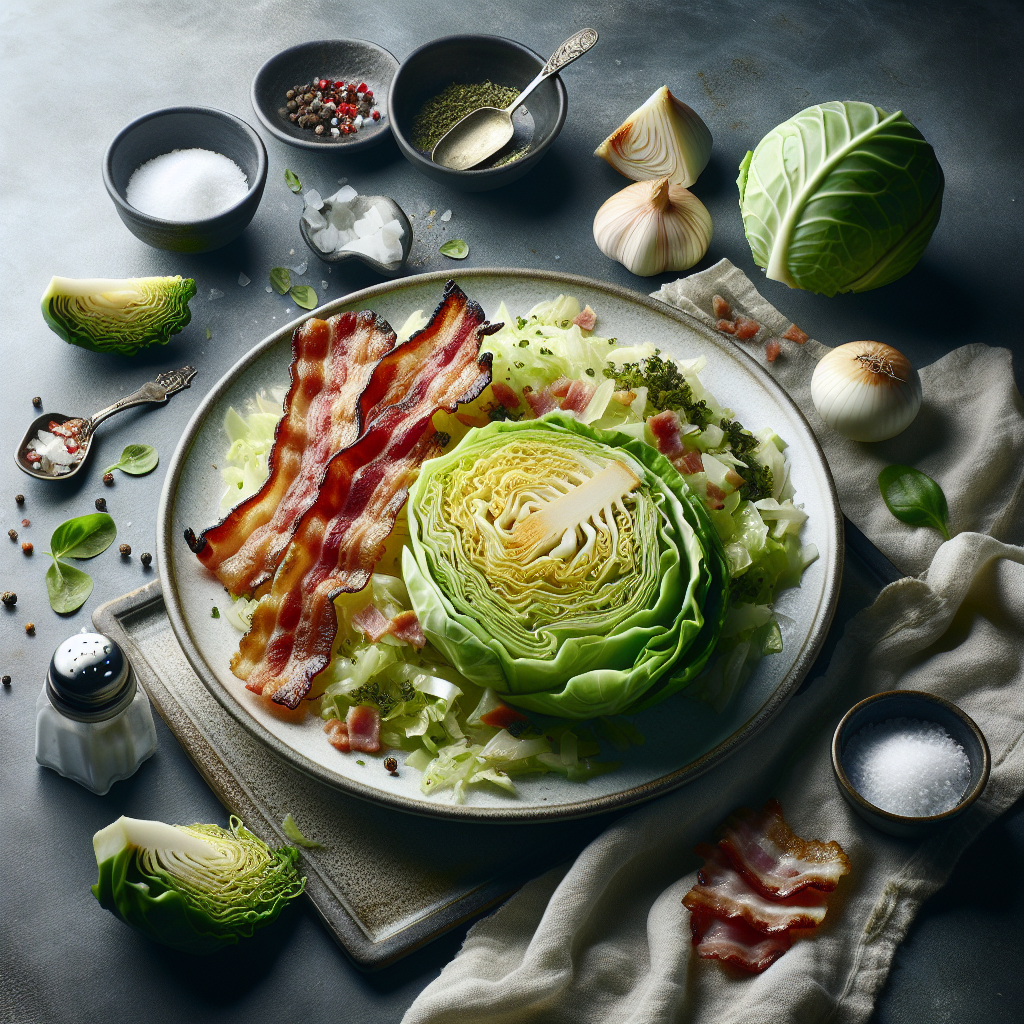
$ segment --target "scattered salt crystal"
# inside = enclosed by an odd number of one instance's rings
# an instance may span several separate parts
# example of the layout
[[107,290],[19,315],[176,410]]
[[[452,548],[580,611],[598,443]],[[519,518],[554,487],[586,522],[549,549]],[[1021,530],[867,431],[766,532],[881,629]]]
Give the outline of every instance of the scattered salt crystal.
[[335,137],[341,136],[340,129],[336,127],[330,128],[330,134]]
[[240,272],[238,279],[239,286],[244,287],[248,286],[251,282],[251,280],[244,272]]
[[346,185],[348,181],[348,177],[343,177],[339,179],[338,180],[338,184],[342,186]]
[[306,224],[310,231],[315,232],[323,229],[327,224],[327,220],[320,212],[313,210],[305,210],[301,218]]
[[[308,266],[308,261],[304,260],[295,266],[290,268],[297,276],[302,276],[306,273]],[[291,253],[295,253],[293,249]]]
[[290,249],[289,251],[289,255],[294,255],[295,253],[295,249]]
[[223,297],[225,293],[215,288],[211,288],[208,297],[208,301],[215,301]]
[[305,207],[314,210],[320,210],[324,204],[319,192],[315,189],[310,189],[305,192],[303,196]]
[[328,287],[328,283],[325,279],[321,281],[321,286],[322,290],[326,290]]
[[445,223],[449,222],[452,216],[452,210],[447,210],[441,215],[440,220]]
[[940,814],[955,807],[965,793],[971,778],[970,761],[963,748],[937,723],[900,717],[865,726],[848,741],[842,756],[843,767],[855,790],[872,804],[891,813],[912,817],[921,817]]
[[126,191],[126,200],[130,205],[144,213],[166,220],[181,222],[204,220],[222,213],[242,200],[249,191],[248,179],[241,168],[226,156],[212,151],[197,148],[173,151],[154,158],[137,167],[129,179]]
[[[343,187],[330,198],[335,205],[341,204],[345,204],[356,198],[358,194],[356,190],[344,183]],[[347,182],[347,179],[342,179],[342,183]]]
[[560,260],[560,256],[558,255],[557,255],[553,258],[557,261],[558,260]]
[[268,285],[266,286],[265,287],[265,291],[269,293],[273,292],[272,286]]
[[362,126],[364,120],[361,115],[358,115],[354,118],[353,123],[357,129]]

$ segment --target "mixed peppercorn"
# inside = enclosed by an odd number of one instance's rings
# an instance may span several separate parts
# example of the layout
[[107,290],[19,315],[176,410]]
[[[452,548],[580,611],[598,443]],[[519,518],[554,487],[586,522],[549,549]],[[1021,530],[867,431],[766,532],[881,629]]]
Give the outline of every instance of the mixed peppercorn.
[[295,86],[286,92],[286,106],[280,111],[291,122],[320,136],[338,137],[355,133],[368,121],[378,122],[382,115],[376,108],[373,92],[364,82],[350,83],[315,77],[310,83]]

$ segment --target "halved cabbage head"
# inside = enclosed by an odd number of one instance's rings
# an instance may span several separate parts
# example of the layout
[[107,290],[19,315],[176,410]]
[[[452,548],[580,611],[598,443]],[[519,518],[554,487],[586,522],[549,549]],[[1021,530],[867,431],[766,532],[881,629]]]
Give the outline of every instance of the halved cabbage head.
[[410,547],[404,552],[403,573],[425,635],[471,681],[494,688],[513,704],[546,714],[581,719],[640,710],[684,686],[703,667],[719,636],[724,616],[728,573],[720,542],[703,508],[671,465],[651,447],[626,435],[592,430],[568,415],[555,413],[537,421],[498,421],[470,432],[452,452],[426,463],[409,497]]

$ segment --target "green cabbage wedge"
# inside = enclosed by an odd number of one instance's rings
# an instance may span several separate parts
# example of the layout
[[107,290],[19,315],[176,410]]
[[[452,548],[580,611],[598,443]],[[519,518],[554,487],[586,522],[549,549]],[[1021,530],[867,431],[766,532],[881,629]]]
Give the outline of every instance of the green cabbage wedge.
[[429,640],[471,681],[494,688],[510,703],[545,714],[578,719],[639,711],[685,686],[703,668],[719,637],[726,608],[728,570],[721,544],[704,508],[671,465],[650,446],[624,434],[592,430],[567,414],[553,413],[539,420],[495,422],[469,433],[454,450],[425,464],[409,498],[410,545],[403,554],[403,573],[414,609]]
[[42,314],[49,327],[66,341],[94,351],[134,356],[141,348],[154,344],[167,344],[172,335],[181,331],[190,321],[189,300],[197,293],[194,280],[175,276],[128,279],[89,279],[81,280],[53,277],[41,300]]
[[91,890],[102,906],[152,939],[179,950],[200,954],[234,943],[275,919],[288,901],[299,895],[306,886],[295,867],[299,852],[290,846],[273,851],[232,816],[229,830],[213,825],[174,826],[159,822],[122,817],[95,834],[93,841],[100,877]]
[[863,292],[890,283],[910,271],[918,262],[939,220],[945,179],[934,152],[917,128],[899,111],[892,114],[865,102],[831,102],[806,108],[770,132],[742,161],[737,182],[745,232],[756,264],[766,269],[767,277],[793,287],[831,296],[841,292]]

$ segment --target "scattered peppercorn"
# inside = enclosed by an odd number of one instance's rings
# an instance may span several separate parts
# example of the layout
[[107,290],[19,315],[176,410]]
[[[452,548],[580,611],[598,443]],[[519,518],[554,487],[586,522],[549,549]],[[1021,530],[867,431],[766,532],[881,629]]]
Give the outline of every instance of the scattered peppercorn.
[[363,83],[356,84],[315,78],[311,83],[295,86],[285,92],[285,106],[278,112],[300,128],[312,130],[317,136],[328,138],[328,126],[331,138],[355,133],[368,121],[379,122],[381,115],[371,90]]
[[28,527],[31,525],[31,521],[27,519],[22,519],[21,524],[24,527]]
[[31,636],[35,634],[35,624],[31,622],[25,623],[25,633]]
[[392,776],[397,776],[397,771],[398,763],[396,758],[389,756],[383,762],[385,768]]
[[119,551],[122,556],[126,558],[130,557],[132,550],[129,544],[125,543],[122,543],[119,548]]
[[17,531],[13,528],[8,530],[8,534],[9,538],[13,541],[17,541],[18,537]]
[[140,560],[142,564],[145,568],[149,568],[152,562],[152,554],[148,552],[143,552],[140,556]]
[[23,505],[25,501],[25,498],[23,494],[16,494],[15,497],[16,504]]
[[102,478],[103,482],[106,486],[112,486],[114,482],[114,478],[113,474],[108,472],[104,474]]
[[5,591],[0,597],[0,601],[8,608],[12,608],[16,605],[17,599],[16,593],[9,591]]
[[105,498],[100,497],[95,500],[95,506],[98,511],[103,512],[107,511],[107,504]]
[[6,688],[10,688],[12,680],[10,675],[4,674],[2,677],[2,685]]
[[32,555],[34,548],[32,542],[22,542],[22,550],[25,555]]
[[37,408],[42,406],[42,399],[40,396],[32,397],[32,402],[33,406],[37,407]]

